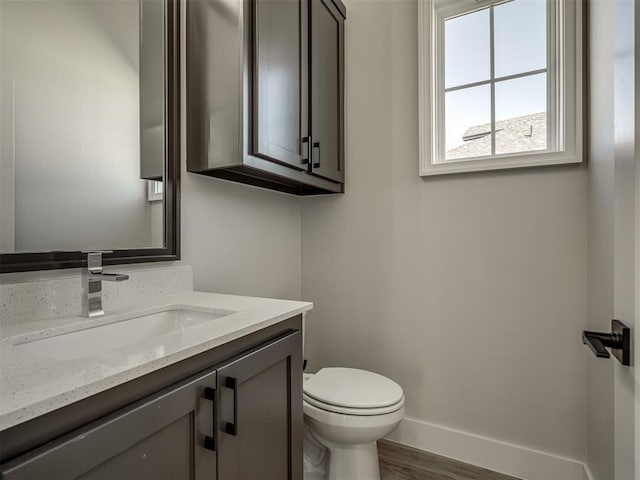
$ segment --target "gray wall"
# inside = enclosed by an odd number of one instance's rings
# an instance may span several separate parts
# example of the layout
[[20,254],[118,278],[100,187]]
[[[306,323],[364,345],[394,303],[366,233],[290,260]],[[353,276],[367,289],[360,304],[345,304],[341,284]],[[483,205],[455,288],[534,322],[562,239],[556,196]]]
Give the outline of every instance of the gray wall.
[[398,381],[405,388],[408,417],[584,461],[586,446],[586,351],[579,338],[585,324],[587,299],[586,270],[586,172],[584,166],[545,168],[423,179],[418,178],[417,83],[417,2],[349,0],[346,35],[347,195],[303,200],[302,215],[302,298],[315,303],[307,322],[307,354],[312,370],[327,365],[346,365],[375,370]]
[[245,295],[291,299],[299,299],[301,282],[300,207],[297,198],[230,183],[215,179],[185,173],[182,180],[182,257],[184,263],[193,267],[195,290]]
[[146,182],[139,178],[138,0],[107,2],[45,1],[2,1],[1,6],[0,88],[2,119],[2,238],[1,251],[108,249],[152,246],[151,208],[147,200]]

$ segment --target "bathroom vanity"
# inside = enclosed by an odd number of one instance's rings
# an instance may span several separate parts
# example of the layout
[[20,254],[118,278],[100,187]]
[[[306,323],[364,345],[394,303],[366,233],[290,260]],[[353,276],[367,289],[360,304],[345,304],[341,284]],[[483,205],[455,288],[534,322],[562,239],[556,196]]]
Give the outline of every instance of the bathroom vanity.
[[[117,311],[98,320],[48,320],[36,326],[44,328],[11,335],[3,340],[0,408],[1,474],[3,479],[32,478],[266,478],[283,479],[302,478],[302,314],[312,307],[309,303],[191,292],[186,292],[143,303],[133,310]],[[84,346],[67,347],[63,338],[84,339]],[[167,311],[177,323],[175,330],[166,330]],[[143,339],[136,328],[128,325],[142,325],[148,336]],[[155,322],[156,334],[150,333],[148,322]],[[118,328],[130,339],[118,339]]]

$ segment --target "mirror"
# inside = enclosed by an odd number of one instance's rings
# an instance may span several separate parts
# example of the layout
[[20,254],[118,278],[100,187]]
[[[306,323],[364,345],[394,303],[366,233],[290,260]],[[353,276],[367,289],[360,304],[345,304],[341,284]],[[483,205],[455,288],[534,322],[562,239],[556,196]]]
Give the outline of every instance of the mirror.
[[1,272],[82,266],[82,251],[94,250],[113,251],[104,256],[105,264],[178,259],[177,197],[178,193],[178,99],[177,0],[0,0],[0,255]]

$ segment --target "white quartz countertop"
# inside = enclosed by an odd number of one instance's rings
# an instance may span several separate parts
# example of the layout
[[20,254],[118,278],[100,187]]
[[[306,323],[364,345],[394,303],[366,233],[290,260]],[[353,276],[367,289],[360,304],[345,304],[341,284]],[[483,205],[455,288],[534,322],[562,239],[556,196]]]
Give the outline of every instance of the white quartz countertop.
[[[99,318],[69,317],[54,318],[3,329],[0,345],[0,431],[162,368],[310,310],[312,303],[199,292],[182,292],[144,301],[124,309],[114,310]],[[22,347],[26,342],[121,321],[134,316],[141,316],[172,308],[193,309],[203,312],[223,312],[228,314],[211,321],[155,336],[111,350],[103,351],[99,348],[85,356],[71,359],[54,358]]]

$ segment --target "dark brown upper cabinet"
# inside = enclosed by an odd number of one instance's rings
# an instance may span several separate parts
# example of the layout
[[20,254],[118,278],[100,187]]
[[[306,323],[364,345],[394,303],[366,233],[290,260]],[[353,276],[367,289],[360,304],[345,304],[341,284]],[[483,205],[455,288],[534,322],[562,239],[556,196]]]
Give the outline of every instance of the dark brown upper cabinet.
[[346,9],[339,0],[190,0],[187,4],[187,164],[188,171],[299,195],[307,195],[344,192],[344,24]]

